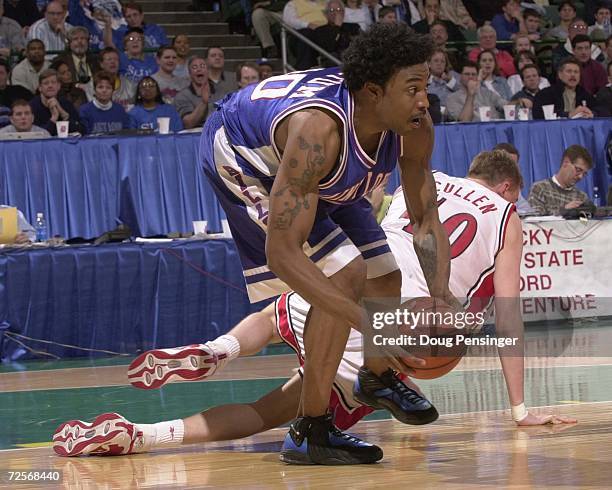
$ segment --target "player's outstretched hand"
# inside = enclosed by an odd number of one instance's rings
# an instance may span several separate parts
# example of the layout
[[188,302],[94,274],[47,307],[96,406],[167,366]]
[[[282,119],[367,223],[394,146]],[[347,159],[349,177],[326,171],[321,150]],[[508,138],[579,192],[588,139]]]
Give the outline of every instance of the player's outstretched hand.
[[578,422],[577,419],[555,414],[540,415],[529,413],[527,417],[519,422],[516,422],[517,425],[521,427],[528,426],[537,426],[550,424],[554,425],[561,424],[574,424]]

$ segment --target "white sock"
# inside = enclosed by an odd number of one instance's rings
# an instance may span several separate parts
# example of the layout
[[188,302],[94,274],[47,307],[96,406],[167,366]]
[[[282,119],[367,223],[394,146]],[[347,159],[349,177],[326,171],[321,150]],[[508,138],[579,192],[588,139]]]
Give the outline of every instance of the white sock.
[[206,343],[206,345],[210,346],[217,355],[224,354],[228,357],[219,361],[217,370],[228,362],[240,356],[240,345],[238,339],[232,335],[227,335],[227,334],[219,337],[212,341]]
[[134,452],[145,452],[155,448],[163,447],[167,448],[172,447],[177,447],[182,444],[184,436],[184,423],[182,419],[178,419],[154,424],[136,424],[138,430],[142,431],[143,435],[143,442],[142,447],[134,450]]

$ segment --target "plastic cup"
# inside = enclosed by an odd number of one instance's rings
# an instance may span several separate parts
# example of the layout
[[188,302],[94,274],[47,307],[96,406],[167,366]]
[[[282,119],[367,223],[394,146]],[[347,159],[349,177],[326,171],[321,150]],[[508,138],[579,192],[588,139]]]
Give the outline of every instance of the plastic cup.
[[169,134],[170,117],[159,117],[158,119],[157,117],[157,122],[159,130],[159,134]]

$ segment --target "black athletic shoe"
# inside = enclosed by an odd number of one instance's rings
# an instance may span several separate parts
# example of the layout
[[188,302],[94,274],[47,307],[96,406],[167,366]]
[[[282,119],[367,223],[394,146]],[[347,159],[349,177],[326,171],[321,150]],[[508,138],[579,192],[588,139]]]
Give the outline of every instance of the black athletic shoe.
[[391,369],[381,375],[377,376],[366,368],[361,366],[358,374],[358,378],[353,388],[354,396],[360,402],[376,409],[387,409],[398,420],[403,423],[413,425],[421,425],[433,422],[439,417],[437,410],[429,401],[414,390],[405,385]]
[[383,458],[383,451],[379,447],[365,442],[356,437],[343,433],[333,425],[331,415],[316,417],[300,417],[293,422],[282,446],[280,456],[280,460],[286,463],[302,465],[347,465],[375,463]]

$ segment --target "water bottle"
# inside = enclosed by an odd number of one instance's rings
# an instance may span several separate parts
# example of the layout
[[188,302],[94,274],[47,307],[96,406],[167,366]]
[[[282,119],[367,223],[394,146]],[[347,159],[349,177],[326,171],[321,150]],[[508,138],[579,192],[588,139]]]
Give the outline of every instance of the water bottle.
[[36,216],[35,226],[36,238],[36,242],[46,242],[48,237],[47,232],[47,227],[43,212],[39,212]]
[[602,205],[601,204],[598,187],[594,185],[593,190],[593,203],[596,207],[600,207]]

